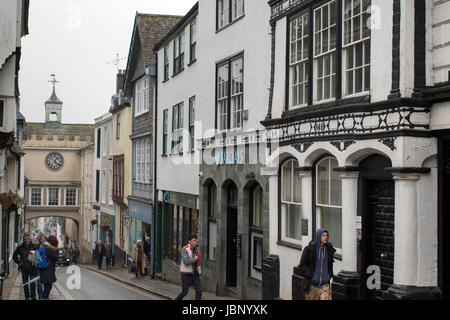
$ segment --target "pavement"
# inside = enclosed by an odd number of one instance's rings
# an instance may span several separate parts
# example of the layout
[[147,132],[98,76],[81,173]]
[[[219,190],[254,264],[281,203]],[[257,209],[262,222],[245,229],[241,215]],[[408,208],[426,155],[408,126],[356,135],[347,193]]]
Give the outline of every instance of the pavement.
[[[167,281],[156,279],[152,279],[149,277],[142,277],[136,278],[134,273],[129,273],[127,268],[120,267],[112,268],[108,270],[98,270],[98,267],[93,265],[78,265],[83,269],[89,270],[103,275],[150,293],[159,297],[172,300],[181,292],[181,286]],[[230,297],[221,297],[209,292],[203,291],[202,296],[202,300],[236,300]],[[188,294],[183,300],[195,300],[195,290],[191,287]]]

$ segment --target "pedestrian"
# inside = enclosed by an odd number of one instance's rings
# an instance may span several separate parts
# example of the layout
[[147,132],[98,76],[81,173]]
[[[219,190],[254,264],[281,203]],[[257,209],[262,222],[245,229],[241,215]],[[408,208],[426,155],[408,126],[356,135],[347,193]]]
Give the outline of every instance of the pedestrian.
[[49,295],[52,289],[53,283],[57,281],[56,276],[56,263],[58,259],[58,239],[54,236],[49,236],[47,241],[44,242],[40,251],[44,254],[40,255],[45,259],[47,264],[49,265],[45,268],[40,269],[40,274],[41,282],[43,283],[44,287],[42,298],[42,300],[49,300]]
[[108,242],[105,248],[106,266],[107,269],[110,269],[112,265],[112,259],[113,255],[112,250],[111,243]]
[[198,236],[193,233],[189,235],[188,241],[188,245],[182,248],[181,253],[180,273],[181,273],[182,290],[180,294],[174,300],[182,300],[188,293],[191,286],[195,288],[195,300],[201,300],[202,295],[201,278],[200,253],[197,244],[197,240]]
[[142,242],[141,240],[138,240],[134,246],[133,245],[132,256],[133,264],[135,264],[136,274],[136,278],[138,278],[140,273],[143,277],[145,273],[145,266],[148,260],[146,255],[143,249]]
[[94,253],[97,258],[98,266],[98,270],[102,269],[102,266],[103,258],[105,255],[105,247],[102,243],[102,240],[99,240],[96,245],[95,248]]
[[70,266],[73,262],[73,248],[71,244],[68,250],[68,255],[70,260],[69,261]]
[[151,275],[151,269],[150,265],[151,259],[151,240],[149,236],[147,235],[146,234],[145,239],[143,246],[144,254],[145,252],[147,259],[148,257],[149,263],[148,268],[146,268],[147,277]]
[[328,240],[329,238],[329,232],[324,229],[318,229],[316,232],[315,240],[312,240],[309,244],[303,251],[299,265],[300,275],[304,278],[303,285],[306,300],[332,300],[331,294],[330,281],[333,277],[333,272],[334,254],[336,250]]
[[[42,300],[43,288],[42,284],[40,280],[40,269],[35,266],[36,274],[37,277],[39,277],[37,281],[36,280],[36,285],[38,297],[39,300]],[[43,246],[44,242],[46,242],[47,241],[44,234],[40,234],[38,240],[38,241],[35,246],[35,250],[37,250]]]
[[75,247],[74,252],[74,257],[73,257],[75,265],[76,264],[78,264],[78,260],[80,255],[80,251],[79,251],[78,247]]
[[[31,237],[27,232],[23,236],[23,243],[17,247],[13,254],[13,259],[16,264],[18,264],[22,277],[22,285],[33,279],[36,275],[35,269],[32,258],[33,252],[32,252],[35,248],[31,241]],[[30,284],[23,286],[26,300],[36,300],[36,285],[34,282]]]

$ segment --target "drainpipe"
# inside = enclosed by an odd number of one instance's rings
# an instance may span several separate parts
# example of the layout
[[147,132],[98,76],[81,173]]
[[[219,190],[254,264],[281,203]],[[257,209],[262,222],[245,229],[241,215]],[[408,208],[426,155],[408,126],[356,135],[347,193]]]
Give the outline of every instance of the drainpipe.
[[155,74],[155,89],[153,111],[153,126],[152,130],[153,150],[153,235],[152,233],[153,241],[152,254],[153,258],[151,270],[152,270],[152,278],[154,278],[156,273],[155,269],[157,254],[156,256],[157,238],[157,233],[159,236],[160,230],[157,229],[157,212],[158,208],[157,201],[158,203],[157,190],[157,148],[158,128],[157,124],[158,108],[158,51],[154,49],[153,52],[155,56],[155,63],[156,67]]

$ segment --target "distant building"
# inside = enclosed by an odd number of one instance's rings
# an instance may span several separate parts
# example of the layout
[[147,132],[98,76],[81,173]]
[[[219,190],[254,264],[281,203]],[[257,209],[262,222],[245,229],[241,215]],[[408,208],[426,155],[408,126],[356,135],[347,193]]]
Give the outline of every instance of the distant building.
[[73,223],[67,228],[72,236],[72,244],[79,245],[81,232],[85,227],[86,222],[82,218],[82,204],[91,202],[90,197],[82,197],[84,191],[90,193],[89,189],[82,189],[82,182],[87,171],[92,175],[93,162],[83,163],[82,158],[91,147],[91,156],[93,152],[93,146],[89,147],[94,141],[94,126],[89,124],[63,124],[61,121],[63,102],[57,98],[55,87],[56,81],[54,77],[52,95],[45,103],[46,122],[42,123],[27,123],[24,130],[24,139],[23,148],[26,154],[24,158],[26,183],[25,202],[26,206],[25,219],[29,220],[41,217],[59,217],[74,220],[77,226],[75,233]]

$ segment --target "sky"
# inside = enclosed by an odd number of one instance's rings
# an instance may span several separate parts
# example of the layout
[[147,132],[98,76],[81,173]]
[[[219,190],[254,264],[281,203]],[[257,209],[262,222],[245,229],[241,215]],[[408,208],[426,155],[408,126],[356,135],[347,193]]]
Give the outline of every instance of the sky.
[[56,73],[56,80],[61,82],[56,85],[56,93],[59,99],[63,101],[62,123],[93,123],[96,118],[108,112],[111,102],[111,97],[115,92],[115,81],[117,70],[114,60],[117,54],[124,59],[119,62],[119,69],[125,70],[136,12],[177,15],[185,15],[198,0],[30,0],[29,25],[29,35],[22,38],[22,52],[19,77],[19,83],[21,111],[27,122],[45,122],[44,103],[52,94],[51,74]]

